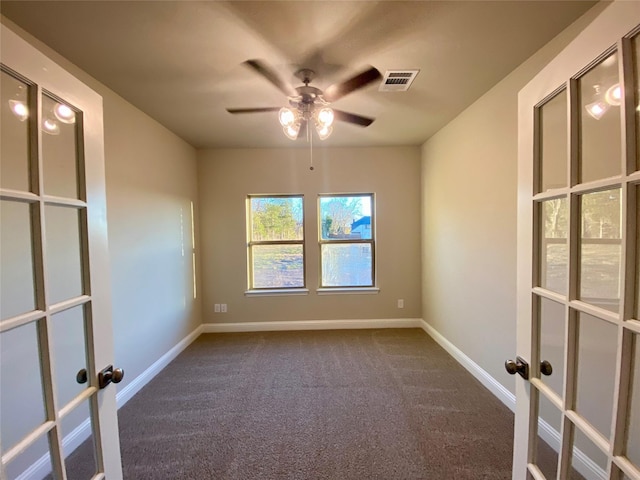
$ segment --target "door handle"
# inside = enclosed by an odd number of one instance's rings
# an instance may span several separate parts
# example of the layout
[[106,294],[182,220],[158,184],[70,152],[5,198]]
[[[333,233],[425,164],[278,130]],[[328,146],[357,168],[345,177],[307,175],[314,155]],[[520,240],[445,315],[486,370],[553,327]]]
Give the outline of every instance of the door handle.
[[529,377],[529,364],[525,360],[518,356],[515,361],[510,359],[505,362],[505,368],[507,372],[511,375],[518,373],[521,377],[528,381]]
[[553,370],[552,366],[550,362],[546,360],[543,360],[540,365],[540,371],[542,375],[548,376],[552,374]]
[[124,375],[124,370],[119,368],[115,369],[110,365],[105,368],[98,374],[98,378],[99,388],[102,389],[109,385],[111,383],[119,383],[123,379]]

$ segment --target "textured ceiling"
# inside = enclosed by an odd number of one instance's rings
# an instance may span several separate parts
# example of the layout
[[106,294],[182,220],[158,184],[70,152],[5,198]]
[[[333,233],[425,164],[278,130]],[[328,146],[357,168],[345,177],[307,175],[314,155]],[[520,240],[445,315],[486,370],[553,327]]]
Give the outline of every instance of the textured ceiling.
[[594,1],[380,1],[277,1],[198,2],[192,1],[1,1],[0,12],[197,148],[202,147],[255,147],[304,146],[304,140],[290,141],[283,135],[275,113],[230,115],[225,107],[270,107],[286,105],[286,97],[268,82],[241,64],[248,59],[261,59],[274,66],[281,76],[296,86],[300,83],[292,74],[300,67],[312,68],[318,74],[312,84],[322,89],[337,81],[346,79],[372,64],[383,73],[392,69],[420,69],[419,74],[408,92],[379,92],[376,83],[336,101],[334,107],[377,119],[367,128],[338,122],[327,146],[419,145],[592,6]]

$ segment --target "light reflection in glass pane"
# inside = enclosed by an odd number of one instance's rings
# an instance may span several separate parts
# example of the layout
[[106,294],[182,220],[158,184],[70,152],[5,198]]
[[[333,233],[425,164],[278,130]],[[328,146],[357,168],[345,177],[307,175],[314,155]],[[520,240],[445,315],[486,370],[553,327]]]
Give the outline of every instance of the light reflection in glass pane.
[[568,146],[567,123],[567,92],[564,90],[541,107],[540,112],[541,144],[541,192],[556,188],[561,188],[567,186],[567,164]]
[[0,169],[0,186],[4,188],[29,192],[29,117],[28,100],[29,86],[8,74],[2,71],[0,86],[0,109],[1,113],[0,122]]
[[621,232],[621,210],[620,189],[605,191],[582,195],[581,202],[581,234],[580,299],[592,304],[611,311],[617,312],[619,308],[620,290]]
[[617,54],[614,53],[586,74],[579,80],[581,127],[580,137],[581,145],[580,181],[584,183],[621,174],[621,117]]
[[304,272],[303,249],[303,245],[255,245],[251,247],[253,266],[253,288],[281,288],[304,287]]
[[579,313],[578,365],[576,411],[598,430],[604,436],[608,438],[610,433],[613,403],[613,397],[616,367],[617,335],[617,327],[610,323],[587,314]]
[[567,261],[568,257],[567,246],[568,220],[567,197],[542,202],[542,221],[544,225],[540,230],[541,234],[540,243],[540,286],[558,293],[566,294],[567,288]]
[[78,198],[79,193],[78,184],[77,124],[75,120],[75,113],[66,106],[45,95],[42,99],[42,142],[43,172],[44,190],[46,194],[71,198]]

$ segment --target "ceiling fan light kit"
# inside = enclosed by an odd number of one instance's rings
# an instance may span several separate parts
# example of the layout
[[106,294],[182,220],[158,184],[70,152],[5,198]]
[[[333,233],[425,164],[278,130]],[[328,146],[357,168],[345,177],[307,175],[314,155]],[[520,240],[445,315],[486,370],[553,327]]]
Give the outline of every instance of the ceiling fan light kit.
[[282,79],[274,69],[261,60],[247,60],[244,64],[266,79],[287,96],[289,107],[227,108],[228,112],[233,114],[270,112],[277,111],[279,122],[283,129],[284,135],[292,140],[300,138],[304,132],[310,141],[310,125],[312,121],[320,141],[328,138],[332,132],[334,119],[364,127],[368,126],[373,123],[374,119],[351,113],[333,109],[329,107],[331,103],[354,91],[362,88],[382,78],[380,72],[373,67],[367,69],[345,81],[329,86],[324,92],[310,84],[315,75],[314,71],[306,68],[298,70],[294,75],[305,84],[294,88]]

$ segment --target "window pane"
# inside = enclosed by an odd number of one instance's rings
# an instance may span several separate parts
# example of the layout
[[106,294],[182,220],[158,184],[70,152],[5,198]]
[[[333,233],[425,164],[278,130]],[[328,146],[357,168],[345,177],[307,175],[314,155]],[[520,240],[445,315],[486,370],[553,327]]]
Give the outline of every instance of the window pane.
[[567,94],[566,89],[541,107],[540,112],[541,158],[541,192],[556,188],[561,188],[567,186],[567,164],[568,146],[567,123]]
[[25,191],[29,191],[29,132],[28,87],[29,86],[2,71],[0,85],[1,124],[0,133],[0,169],[2,173],[0,177],[0,186],[4,188]]
[[251,241],[270,241],[303,240],[303,197],[251,197]]
[[320,206],[321,236],[322,240],[343,239],[373,239],[371,218],[372,198],[371,194],[364,196],[334,196],[320,197]]
[[304,287],[304,278],[303,245],[255,245],[251,247],[253,264],[253,288],[269,288]]
[[612,54],[580,79],[580,105],[581,125],[580,138],[581,146],[580,181],[584,183],[621,174],[621,92],[618,77],[618,63],[617,54]]
[[567,287],[567,243],[568,223],[567,198],[561,198],[542,202],[542,224],[540,230],[542,237],[540,241],[540,286],[547,289],[566,295]]
[[372,246],[368,243],[358,243],[348,244],[340,243],[338,244],[325,244],[321,245],[322,266],[322,286],[327,287],[350,286],[373,286],[372,253]]
[[605,191],[582,195],[581,220],[582,226],[581,244],[580,299],[611,311],[617,312],[619,308],[620,290],[621,232],[621,212],[620,189]]

